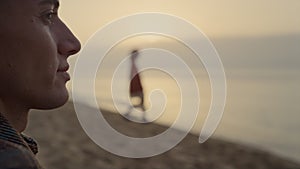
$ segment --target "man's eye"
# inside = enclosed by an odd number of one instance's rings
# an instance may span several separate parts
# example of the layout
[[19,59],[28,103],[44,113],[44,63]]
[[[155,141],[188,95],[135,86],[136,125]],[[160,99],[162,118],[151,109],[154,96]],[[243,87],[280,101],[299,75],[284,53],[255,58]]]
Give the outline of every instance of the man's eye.
[[54,12],[51,12],[46,14],[46,19],[51,20],[52,20],[55,14]]
[[43,14],[43,20],[44,20],[46,24],[50,24],[53,23],[54,18],[57,16],[57,12],[56,12],[52,10],[50,11],[49,11]]

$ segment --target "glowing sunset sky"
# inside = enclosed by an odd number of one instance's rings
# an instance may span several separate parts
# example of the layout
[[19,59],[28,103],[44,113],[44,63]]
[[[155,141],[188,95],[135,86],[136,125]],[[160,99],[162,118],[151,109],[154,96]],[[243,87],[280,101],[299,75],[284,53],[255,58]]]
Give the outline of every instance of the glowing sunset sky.
[[84,43],[96,30],[116,19],[136,13],[147,12],[159,12],[171,14],[185,19],[198,27],[209,36],[251,36],[274,35],[300,34],[300,22],[299,18],[300,4],[300,0],[254,0],[250,1],[246,0],[225,0],[213,1],[191,0],[184,1],[180,0],[129,0],[125,1],[121,0],[90,0],[86,1],[80,0],[61,0],[61,16]]

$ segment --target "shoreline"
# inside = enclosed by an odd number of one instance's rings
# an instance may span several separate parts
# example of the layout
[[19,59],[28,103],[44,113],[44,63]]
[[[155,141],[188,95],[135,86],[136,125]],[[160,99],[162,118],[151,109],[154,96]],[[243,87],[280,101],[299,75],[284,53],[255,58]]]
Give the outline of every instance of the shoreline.
[[[48,111],[42,111],[33,110],[30,115],[28,129],[24,132],[37,140],[39,144],[39,152],[37,157],[41,163],[46,168],[69,168],[75,169],[84,168],[88,169],[101,168],[155,168],[159,169],[168,168],[222,168],[226,169],[263,168],[300,168],[299,164],[264,151],[237,143],[235,143],[215,138],[211,138],[206,142],[202,144],[198,144],[198,136],[189,133],[179,144],[169,151],[160,155],[154,157],[139,159],[132,159],[116,156],[104,150],[91,141],[80,125],[74,111],[73,103],[69,102],[66,105],[59,109]],[[105,118],[115,129],[130,136],[141,137],[147,137],[159,134],[167,129],[167,127],[151,123],[149,124],[139,124],[128,121],[118,114],[105,111],[102,112]],[[87,105],[87,109],[91,109]]]

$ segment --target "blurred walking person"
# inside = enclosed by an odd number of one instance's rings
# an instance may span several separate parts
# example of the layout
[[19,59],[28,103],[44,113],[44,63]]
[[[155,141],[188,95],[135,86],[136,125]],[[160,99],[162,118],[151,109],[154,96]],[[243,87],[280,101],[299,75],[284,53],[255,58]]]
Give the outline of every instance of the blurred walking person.
[[[144,102],[144,94],[142,85],[140,75],[138,72],[138,70],[136,64],[136,60],[139,54],[139,51],[137,50],[133,50],[131,53],[131,64],[130,81],[130,85],[129,89],[130,95],[130,100],[132,105],[130,105],[128,111],[125,115],[125,116],[129,116],[132,111],[133,108],[139,108],[141,109],[143,113],[142,119],[145,123],[146,122],[146,118]],[[138,99],[138,102],[132,102],[136,99]]]

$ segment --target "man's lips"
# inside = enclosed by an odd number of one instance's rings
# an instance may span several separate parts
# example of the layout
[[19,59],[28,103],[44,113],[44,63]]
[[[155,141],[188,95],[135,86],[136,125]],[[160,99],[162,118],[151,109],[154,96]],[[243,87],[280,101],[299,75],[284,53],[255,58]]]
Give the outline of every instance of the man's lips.
[[70,76],[69,73],[65,72],[62,72],[61,71],[62,75],[66,81],[69,81],[70,80]]
[[60,72],[67,72],[69,69],[69,65],[67,65],[65,66],[59,67],[57,71]]
[[68,72],[67,72],[69,69],[69,65],[64,65],[66,66],[62,66],[58,68],[57,72],[61,74],[67,82],[68,81],[70,80],[70,76]]

